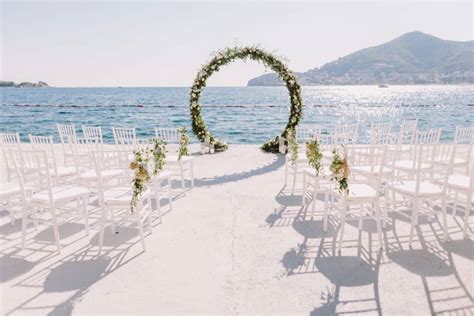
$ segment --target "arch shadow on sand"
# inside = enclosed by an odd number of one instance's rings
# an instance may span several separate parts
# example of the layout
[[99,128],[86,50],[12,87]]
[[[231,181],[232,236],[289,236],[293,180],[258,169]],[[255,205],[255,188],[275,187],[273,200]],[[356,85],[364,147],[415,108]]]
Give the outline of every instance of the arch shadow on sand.
[[253,177],[265,174],[276,170],[283,166],[285,162],[285,157],[281,155],[275,155],[275,159],[269,164],[264,165],[260,167],[246,171],[235,173],[222,175],[209,178],[202,178],[194,180],[195,187],[203,187],[210,186],[219,185],[231,182],[235,182],[247,179]]

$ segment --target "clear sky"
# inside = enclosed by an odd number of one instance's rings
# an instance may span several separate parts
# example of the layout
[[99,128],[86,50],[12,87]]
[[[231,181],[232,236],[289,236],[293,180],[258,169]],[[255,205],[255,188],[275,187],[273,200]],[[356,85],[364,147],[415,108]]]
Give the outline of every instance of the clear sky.
[[[291,69],[295,71],[305,71],[336,59],[359,49],[380,44],[407,32],[418,30],[446,39],[464,41],[473,39],[473,6],[471,1],[423,2],[404,1],[378,2],[333,1],[321,2],[231,2],[227,1],[202,3],[190,2],[142,2],[138,3],[105,1],[97,2],[6,2],[1,0],[1,58],[0,79],[14,81],[45,81],[54,86],[189,86],[201,64],[208,60],[212,51],[235,44],[256,44],[287,58]],[[264,67],[254,62],[238,62],[228,66],[211,78],[209,84],[216,86],[240,86],[265,71]]]

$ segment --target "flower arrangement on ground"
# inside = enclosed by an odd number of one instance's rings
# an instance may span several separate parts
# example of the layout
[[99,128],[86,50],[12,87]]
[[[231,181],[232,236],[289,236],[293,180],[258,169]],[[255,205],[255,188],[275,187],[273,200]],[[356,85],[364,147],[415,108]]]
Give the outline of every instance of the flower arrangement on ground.
[[[288,131],[295,128],[298,124],[302,116],[302,106],[301,89],[294,75],[283,62],[272,54],[256,46],[244,47],[240,47],[236,46],[217,51],[208,63],[202,66],[194,81],[190,91],[190,112],[192,123],[192,131],[202,143],[208,136],[214,145],[216,151],[224,151],[229,147],[224,141],[214,138],[210,133],[201,115],[201,108],[200,99],[202,91],[206,84],[207,79],[215,72],[219,70],[223,66],[237,59],[247,60],[251,59],[262,63],[267,67],[275,71],[285,84],[288,90],[291,104],[289,120],[280,136],[287,137]],[[279,135],[275,139],[268,142],[261,146],[262,150],[269,152],[278,153],[279,148]]]

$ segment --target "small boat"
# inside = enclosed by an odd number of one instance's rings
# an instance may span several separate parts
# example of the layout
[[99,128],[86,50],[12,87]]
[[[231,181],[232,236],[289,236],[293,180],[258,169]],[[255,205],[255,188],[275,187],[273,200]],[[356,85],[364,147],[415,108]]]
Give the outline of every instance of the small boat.
[[379,84],[378,87],[381,88],[388,88],[388,85],[383,84]]

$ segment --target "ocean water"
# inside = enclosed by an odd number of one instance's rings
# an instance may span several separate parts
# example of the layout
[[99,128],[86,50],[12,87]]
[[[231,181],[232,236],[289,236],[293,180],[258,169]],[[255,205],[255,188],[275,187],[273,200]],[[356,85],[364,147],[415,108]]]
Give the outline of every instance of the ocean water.
[[[26,88],[0,88],[0,132],[19,132],[26,141],[28,133],[40,135],[54,135],[57,142],[56,123],[73,123],[80,133],[82,124],[102,126],[105,141],[112,142],[112,127],[136,127],[139,137],[153,136],[154,127],[173,127],[186,126],[190,132],[188,101],[189,88],[46,88],[42,89]],[[456,126],[468,126],[474,123],[474,85],[444,86],[431,86],[391,86],[387,89],[374,86],[322,86],[302,88],[304,107],[302,124],[317,124],[330,133],[336,123],[358,124],[362,142],[372,122],[392,121],[395,132],[403,119],[419,119],[419,129],[442,128],[442,140],[449,140],[453,138]],[[210,130],[214,135],[231,143],[262,143],[279,134],[287,122],[289,110],[289,99],[287,90],[283,87],[207,87],[202,94],[202,114]]]

